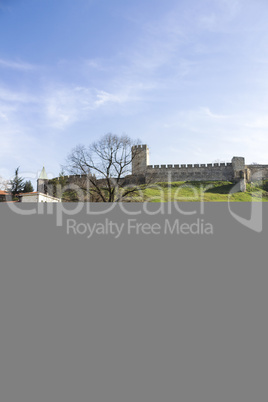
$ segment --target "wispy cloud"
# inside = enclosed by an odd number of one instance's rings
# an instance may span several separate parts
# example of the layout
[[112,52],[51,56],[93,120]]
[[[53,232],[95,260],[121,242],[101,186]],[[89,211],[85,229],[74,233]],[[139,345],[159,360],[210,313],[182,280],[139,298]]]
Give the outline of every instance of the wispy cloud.
[[127,94],[114,94],[106,92],[101,90],[102,91],[97,91],[97,100],[95,100],[94,104],[97,108],[98,107],[102,106],[108,103],[114,103],[118,104],[126,102],[128,99],[128,98]]
[[24,91],[15,90],[7,87],[0,86],[0,102],[1,100],[10,104],[19,103],[30,103],[39,102],[38,98],[36,94]]
[[113,93],[88,87],[74,87],[64,86],[57,90],[52,90],[44,99],[44,106],[46,111],[47,121],[51,126],[59,129],[63,129],[73,124],[78,121],[89,120],[92,116],[93,111],[111,104],[121,104],[128,101],[130,97],[125,93]]
[[68,87],[62,87],[55,90],[54,88],[44,97],[45,119],[46,117],[48,125],[49,125],[58,129],[63,129],[81,119],[87,114],[90,109],[92,109],[93,99],[91,92],[88,89],[81,87],[72,88]]
[[228,115],[216,114],[211,111],[210,108],[206,107],[201,107],[200,110],[201,113],[204,113],[204,115],[210,117],[210,118],[219,120],[226,119],[234,118],[234,116],[232,115]]
[[87,59],[89,60],[85,60],[83,64],[87,67],[92,68],[90,69],[95,69],[99,71],[106,71],[107,69],[107,64],[106,67],[100,59]]
[[[94,114],[99,113],[103,113],[104,116],[106,112],[112,108],[116,113],[116,108],[120,108],[124,105],[141,99],[141,93],[145,92],[148,88],[140,83],[129,81],[123,81],[116,85],[117,89],[106,90],[87,87],[71,87],[67,85],[55,90],[54,88],[47,94],[44,96],[43,105],[45,112],[45,118],[48,125],[61,130],[79,121],[89,121]],[[111,83],[106,85],[112,87]]]
[[196,12],[195,22],[194,26],[198,29],[215,32],[225,31],[227,27],[230,31],[230,23],[232,23],[240,13],[242,8],[242,1],[245,3],[245,1],[238,0],[231,0],[233,1],[225,0],[209,0],[210,6],[205,9],[205,11],[201,3],[197,14]]
[[[38,104],[38,97],[34,93],[20,91],[0,86],[0,156],[2,167],[13,165],[14,169],[20,160],[25,159],[25,165],[35,158],[35,155],[37,143],[36,131],[37,123],[35,120],[34,116],[36,108],[35,104]],[[13,173],[11,170],[9,174]]]
[[24,71],[30,71],[35,69],[36,68],[34,65],[27,63],[19,61],[15,61],[0,59],[0,67]]

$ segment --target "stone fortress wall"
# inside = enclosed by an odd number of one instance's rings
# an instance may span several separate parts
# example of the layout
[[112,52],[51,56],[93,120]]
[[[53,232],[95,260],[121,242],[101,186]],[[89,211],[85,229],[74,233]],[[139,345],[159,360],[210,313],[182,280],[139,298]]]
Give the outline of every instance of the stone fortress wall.
[[224,162],[220,164],[198,164],[190,165],[192,164],[182,165],[153,165],[148,165],[146,171],[146,176],[153,176],[154,180],[165,182],[168,178],[170,174],[173,181],[186,181],[215,180],[225,180],[227,181],[232,180],[233,174],[233,170],[232,163],[225,164]]
[[230,163],[197,164],[153,165],[149,165],[149,150],[147,145],[139,145],[132,148],[134,156],[132,167],[132,175],[144,175],[145,181],[160,182],[165,182],[170,180],[175,181],[213,181],[217,180],[222,181],[239,181],[243,179],[247,182],[263,179],[268,180],[268,165],[245,165],[245,158],[235,156]]
[[248,182],[260,180],[268,180],[268,165],[262,165],[256,164],[258,165],[245,165],[246,175],[247,180]]
[[[244,183],[263,179],[268,181],[268,165],[245,165],[245,157],[233,157],[230,163],[191,164],[159,165],[149,165],[149,149],[147,145],[140,145],[132,148],[133,155],[132,168],[132,175],[128,176],[129,181],[131,184],[131,179],[139,177],[141,183],[149,181],[153,183],[159,182],[176,181],[231,181],[235,182],[244,181]],[[80,180],[82,181],[87,176],[81,175],[68,175],[64,177],[66,185],[74,183],[78,184]],[[41,180],[39,186],[44,184]]]

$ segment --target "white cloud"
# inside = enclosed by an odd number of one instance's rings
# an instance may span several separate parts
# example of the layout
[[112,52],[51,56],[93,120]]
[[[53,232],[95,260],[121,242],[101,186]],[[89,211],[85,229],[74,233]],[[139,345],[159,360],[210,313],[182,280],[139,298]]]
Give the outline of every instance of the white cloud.
[[207,3],[208,7],[203,11],[204,7],[200,4],[199,12],[196,17],[196,26],[201,29],[213,32],[225,31],[227,27],[230,29],[230,24],[234,21],[241,11],[242,5],[241,0],[211,0]]
[[111,103],[109,102],[116,103],[122,103],[126,101],[127,100],[127,96],[118,94],[112,94],[105,91],[97,91],[97,100],[95,100],[94,105],[97,107],[99,107],[107,103]]
[[57,90],[53,89],[45,96],[44,103],[45,111],[48,125],[50,125],[58,129],[63,129],[72,124],[81,120],[85,120],[90,118],[90,112],[94,110],[95,108],[100,106],[113,98],[103,91],[96,91],[90,88],[82,87],[75,87],[63,86]]
[[[13,170],[18,164],[20,166],[22,159],[26,164],[35,159],[35,152],[37,143],[36,128],[38,125],[34,118],[36,108],[36,104],[38,104],[38,97],[28,92],[18,91],[1,87],[0,88],[0,130],[1,134],[0,139],[0,157],[2,165],[5,171],[0,171],[4,176],[9,178],[14,173]],[[6,167],[12,166],[11,171]]]
[[13,104],[16,103],[31,103],[38,102],[39,100],[37,96],[33,94],[27,92],[17,91],[7,88],[0,86],[0,100]]
[[15,61],[0,59],[0,67],[12,69],[24,71],[30,71],[35,69],[35,66],[31,64],[19,61]]
[[99,59],[87,59],[89,60],[85,60],[85,62],[83,64],[91,69],[95,69],[99,71],[106,71],[107,69],[107,65],[104,65],[102,61]]
[[234,118],[234,116],[232,115],[228,115],[216,114],[212,112],[211,112],[210,108],[206,107],[201,107],[200,110],[201,113],[204,113],[204,115],[214,119],[227,119]]
[[7,121],[8,119],[7,115],[4,113],[2,113],[4,112],[0,110],[0,120],[2,120]]
[[43,105],[44,103],[45,114],[44,118],[47,122],[48,125],[58,129],[64,129],[78,121],[89,120],[99,109],[105,116],[106,108],[116,107],[120,107],[125,104],[136,101],[140,98],[140,93],[146,91],[148,88],[142,84],[122,81],[117,87],[117,90],[113,91],[109,91],[88,87],[76,87],[62,86],[59,90],[52,89],[44,98]]

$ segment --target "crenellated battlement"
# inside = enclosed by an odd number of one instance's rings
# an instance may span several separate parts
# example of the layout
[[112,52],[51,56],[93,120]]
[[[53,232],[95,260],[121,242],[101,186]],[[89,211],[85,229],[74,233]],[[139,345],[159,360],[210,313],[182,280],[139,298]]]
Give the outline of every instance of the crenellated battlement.
[[132,149],[147,149],[147,145],[145,144],[140,144],[133,146]]
[[232,163],[215,163],[213,164],[178,164],[158,165],[147,165],[147,169],[187,169],[192,168],[196,169],[201,168],[209,168],[214,167],[212,168],[225,167],[232,167]]
[[65,176],[55,177],[54,176],[53,180],[58,180],[56,181],[64,180],[69,183],[72,182],[74,182],[80,179],[86,179],[87,175],[63,175]]
[[245,161],[243,157],[233,157],[230,163],[221,162],[223,163],[192,164],[173,164],[149,165],[149,150],[146,144],[132,147],[133,162],[132,165],[132,175],[144,175],[146,180],[155,181],[166,181],[171,179],[175,181],[198,180],[239,180],[241,174],[240,172],[245,170]]

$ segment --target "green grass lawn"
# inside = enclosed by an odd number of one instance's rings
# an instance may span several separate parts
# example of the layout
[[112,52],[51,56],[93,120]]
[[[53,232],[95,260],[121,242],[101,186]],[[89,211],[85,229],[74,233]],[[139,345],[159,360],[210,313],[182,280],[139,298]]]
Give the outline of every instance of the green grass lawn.
[[169,184],[167,183],[159,183],[153,184],[146,188],[142,189],[139,198],[140,201],[160,202],[174,201],[201,202],[199,201],[210,202],[226,202],[229,200],[233,202],[246,202],[259,201],[268,202],[268,181],[260,183],[248,184],[246,192],[234,192],[232,195],[232,191],[236,191],[233,183],[225,181],[206,181],[198,182],[190,181],[188,182],[173,182]]
[[[247,192],[238,192],[233,183],[226,181],[189,181],[187,182],[173,182],[171,183],[161,182],[153,184],[147,187],[141,186],[138,195],[132,195],[128,200],[124,198],[124,201],[141,202],[195,202],[229,202],[250,202],[254,201],[259,202],[268,202],[268,181],[256,182],[253,184],[247,184]],[[63,202],[74,202],[78,201],[77,194],[73,191],[68,191],[63,194]]]

